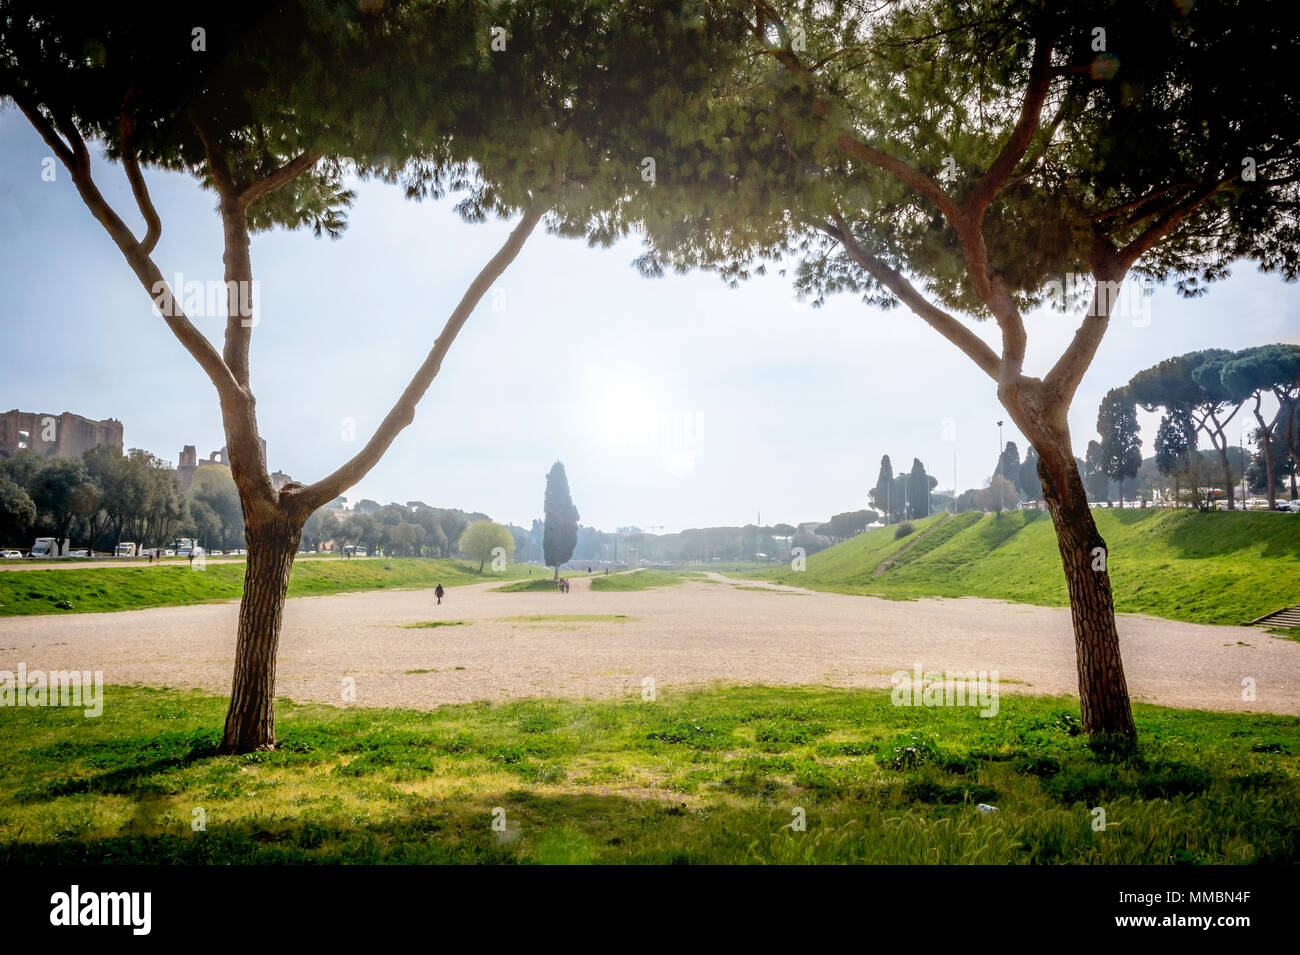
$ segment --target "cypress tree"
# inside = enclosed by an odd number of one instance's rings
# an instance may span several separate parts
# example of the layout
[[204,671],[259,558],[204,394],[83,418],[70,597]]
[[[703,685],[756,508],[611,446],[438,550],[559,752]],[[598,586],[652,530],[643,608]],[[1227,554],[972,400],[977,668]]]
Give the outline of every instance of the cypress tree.
[[558,567],[572,558],[577,540],[579,513],[572,501],[564,467],[560,461],[556,461],[547,475],[544,503],[545,515],[543,538],[544,562],[555,569],[555,578],[558,579]]

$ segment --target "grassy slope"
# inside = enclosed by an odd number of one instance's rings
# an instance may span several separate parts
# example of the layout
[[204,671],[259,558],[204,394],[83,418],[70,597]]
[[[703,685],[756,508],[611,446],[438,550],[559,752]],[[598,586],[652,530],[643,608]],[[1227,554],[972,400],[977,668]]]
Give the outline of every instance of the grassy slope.
[[[1194,513],[1189,511],[1100,509],[1093,512],[1109,549],[1108,564],[1118,610],[1205,623],[1238,624],[1300,601],[1300,520],[1285,514]],[[892,527],[874,530],[808,558],[806,572],[793,572],[787,567],[760,575],[783,583],[815,589],[903,598],[923,596],[977,596],[1044,605],[1066,605],[1067,595],[1054,532],[1047,512],[1017,511],[996,515],[960,514],[913,548],[882,576],[872,578],[873,569],[913,538],[894,541]],[[939,517],[916,522],[918,534],[937,525]]]
[[[1,708],[0,720],[0,864],[32,862],[484,862],[1287,863],[1300,862],[1300,720],[1288,716],[1208,713],[1135,705],[1142,749],[1123,760],[1092,752],[1079,734],[1076,701],[1003,695],[998,717],[982,720],[972,708],[898,708],[884,691],[748,687],[661,694],[657,702],[541,700],[447,706],[430,713],[279,703],[278,752],[216,757],[225,700],[191,692],[110,686],[100,719],[62,708]],[[792,807],[807,811],[807,832],[791,832]],[[493,807],[506,810],[506,832],[491,831]],[[1091,830],[1095,806],[1106,808],[1108,830]],[[190,828],[197,807],[206,812],[206,832]],[[998,813],[980,813],[976,803],[995,804]]]
[[[13,571],[0,573],[0,616],[77,612],[99,612],[198,603],[214,600],[237,599],[243,592],[244,563],[209,563],[202,572],[185,566],[164,566],[45,571]],[[445,587],[512,577],[525,572],[513,564],[501,575],[477,575],[477,564],[453,560],[407,559],[395,558],[387,560],[364,560],[304,561],[294,564],[289,585],[289,597],[324,595],[358,590],[430,588],[441,582]],[[71,609],[59,605],[70,602]]]

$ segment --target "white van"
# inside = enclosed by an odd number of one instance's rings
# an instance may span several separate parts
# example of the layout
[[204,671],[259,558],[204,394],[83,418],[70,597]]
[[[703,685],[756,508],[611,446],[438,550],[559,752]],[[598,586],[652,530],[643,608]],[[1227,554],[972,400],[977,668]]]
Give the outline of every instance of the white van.
[[29,559],[44,559],[55,558],[59,556],[58,542],[56,538],[48,537],[37,538],[28,555]]
[[117,544],[114,551],[114,557],[128,557],[133,558],[137,556],[138,546],[135,542],[125,542]]

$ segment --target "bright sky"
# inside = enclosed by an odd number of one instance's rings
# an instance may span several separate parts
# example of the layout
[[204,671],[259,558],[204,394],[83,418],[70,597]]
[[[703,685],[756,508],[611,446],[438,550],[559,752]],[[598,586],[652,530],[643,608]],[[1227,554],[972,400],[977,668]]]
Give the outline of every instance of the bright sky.
[[[818,311],[795,302],[788,280],[772,275],[731,291],[709,273],[647,281],[630,268],[635,244],[602,251],[537,233],[468,322],[409,428],[349,497],[459,507],[525,525],[541,514],[545,471],[562,459],[583,523],[607,529],[630,524],[669,531],[695,526],[826,519],[835,512],[866,507],[882,453],[890,453],[897,472],[919,456],[943,487],[967,488],[985,483],[997,462],[999,419],[1006,438],[1026,447],[997,401],[993,384],[973,363],[904,308],[884,313],[842,296]],[[465,225],[446,203],[409,203],[395,187],[363,183],[344,238],[332,243],[304,232],[259,234],[251,247],[261,306],[251,357],[261,432],[268,442],[270,465],[306,482],[320,478],[357,451],[408,381],[467,285],[503,240],[511,224]],[[0,115],[0,407],[122,420],[127,442],[174,463],[183,444],[196,444],[201,457],[225,444],[214,388],[164,325],[118,251],[84,206],[61,165],[53,182],[42,181],[42,160],[50,151],[12,108]],[[1077,455],[1095,435],[1096,408],[1104,393],[1160,359],[1195,349],[1300,341],[1300,301],[1294,289],[1244,263],[1233,277],[1194,302],[1158,289],[1143,314],[1115,320],[1076,398],[1070,420]],[[201,282],[221,281],[221,233],[213,196],[182,175],[145,172],[164,228],[155,259],[166,276]],[[1047,313],[1029,317],[1030,373],[1044,373],[1071,335],[1078,319]],[[95,177],[110,202],[133,227],[141,225],[120,167],[100,162]],[[190,313],[195,323],[219,344],[225,319]],[[1245,409],[1232,424],[1232,438],[1255,423]],[[1156,420],[1142,417],[1148,455]],[[979,326],[996,348],[996,328]]]

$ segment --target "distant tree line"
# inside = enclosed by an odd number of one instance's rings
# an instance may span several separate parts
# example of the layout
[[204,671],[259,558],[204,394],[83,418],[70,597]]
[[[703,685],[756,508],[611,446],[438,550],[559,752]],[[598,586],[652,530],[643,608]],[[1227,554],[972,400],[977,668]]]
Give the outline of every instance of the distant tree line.
[[932,493],[938,485],[938,479],[928,474],[922,462],[916,457],[909,472],[895,476],[890,456],[886,454],[882,457],[876,484],[867,494],[872,507],[881,515],[886,524],[893,524],[908,519],[927,517],[936,510],[944,510],[942,506],[937,507]]
[[[1174,499],[1204,508],[1220,497],[1233,509],[1243,478],[1247,492],[1266,495],[1271,507],[1288,485],[1291,499],[1297,499],[1297,476],[1300,472],[1300,345],[1272,344],[1239,350],[1209,349],[1171,358],[1136,374],[1127,385],[1109,390],[1098,407],[1097,439],[1089,441],[1084,458],[1075,458],[1088,500],[1095,502],[1150,498],[1155,490],[1171,490]],[[1021,500],[1038,501],[1043,497],[1036,450],[1030,445],[1022,461],[1015,441],[1008,441],[986,487],[965,490],[956,498],[955,511],[1001,510]],[[1137,409],[1163,413],[1154,438],[1154,456],[1144,459]],[[1227,430],[1243,409],[1249,409],[1258,425],[1249,431],[1250,444],[1244,449],[1233,444]],[[1208,438],[1210,449],[1198,448],[1200,436]],[[879,481],[872,503],[879,498]]]
[[0,540],[8,546],[29,548],[36,537],[53,537],[72,546],[111,552],[117,543],[130,540],[149,547],[169,543],[179,536],[194,536],[196,512],[205,521],[212,519],[220,505],[204,483],[193,498],[183,492],[171,466],[146,452],[135,448],[124,454],[116,448],[100,445],[77,457],[45,457],[26,450],[0,460]]
[[[1113,421],[1124,442],[1138,442],[1136,415],[1129,416],[1128,408],[1139,406],[1150,412],[1163,412],[1155,440],[1158,473],[1177,484],[1190,483],[1192,495],[1199,498],[1201,456],[1197,453],[1200,435],[1207,437],[1217,459],[1217,476],[1229,509],[1235,508],[1235,489],[1242,470],[1240,457],[1235,475],[1231,458],[1234,450],[1227,428],[1242,410],[1249,407],[1257,425],[1251,432],[1253,467],[1246,468],[1273,507],[1282,483],[1290,477],[1292,498],[1296,499],[1295,476],[1300,460],[1300,345],[1272,344],[1239,350],[1211,349],[1188,353],[1164,361],[1135,375],[1124,389],[1111,392],[1106,398],[1124,406],[1123,418]],[[1107,402],[1103,402],[1102,415],[1107,414]]]
[[339,548],[350,546],[364,548],[367,553],[401,557],[448,558],[460,553],[459,543],[467,528],[475,521],[490,521],[486,514],[430,506],[420,501],[382,505],[369,499],[362,499],[350,511],[344,510],[342,500],[332,502],[312,513],[304,525],[302,543],[303,549],[321,551],[331,544]]
[[[29,548],[36,537],[55,537],[72,547],[112,554],[119,543],[134,542],[144,548],[170,546],[177,538],[192,537],[208,550],[245,549],[243,516],[238,493],[229,469],[215,464],[198,468],[186,492],[170,464],[141,449],[125,452],[103,445],[76,457],[45,457],[26,450],[0,460],[0,546]],[[366,498],[347,511],[341,497],[314,512],[304,526],[301,548],[322,552],[328,545],[364,547],[368,552],[399,556],[447,558],[461,554],[461,538],[473,522],[490,520],[486,514],[430,506],[420,501],[382,505]],[[500,543],[509,551],[530,553],[531,535],[521,527],[501,528],[510,541]]]

